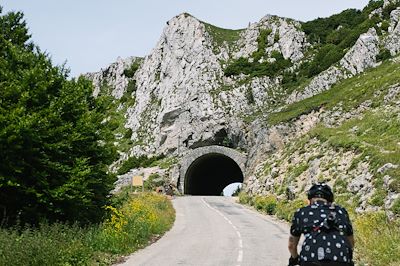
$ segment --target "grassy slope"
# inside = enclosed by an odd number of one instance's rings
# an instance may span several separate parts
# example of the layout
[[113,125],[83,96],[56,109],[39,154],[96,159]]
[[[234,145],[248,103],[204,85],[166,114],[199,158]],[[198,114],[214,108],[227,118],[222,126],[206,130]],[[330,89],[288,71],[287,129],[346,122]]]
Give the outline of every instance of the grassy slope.
[[219,47],[223,47],[223,43],[226,42],[229,47],[233,47],[235,43],[239,40],[240,34],[243,30],[242,29],[236,30],[226,29],[220,28],[210,24],[203,22],[207,31],[211,36],[213,40],[214,51],[215,50]]
[[[384,97],[392,86],[400,83],[400,63],[388,61],[379,66],[364,73],[339,83],[330,90],[296,103],[290,105],[280,112],[269,114],[269,121],[272,126],[281,123],[289,123],[297,119],[302,115],[321,108],[327,111],[340,107],[344,111],[355,110],[362,102],[371,101],[371,109],[363,113],[362,117],[353,118],[336,127],[330,127],[320,124],[313,129],[305,136],[292,142],[289,149],[303,149],[305,142],[315,138],[325,145],[330,146],[333,150],[342,149],[362,154],[351,164],[356,164],[361,161],[366,161],[370,166],[369,170],[373,176],[373,184],[376,190],[369,203],[376,206],[383,206],[384,200],[388,192],[383,186],[383,175],[390,175],[393,181],[390,183],[389,190],[395,193],[400,193],[400,168],[387,170],[384,174],[376,172],[378,168],[387,163],[400,165],[400,121],[397,107],[395,103],[384,104]],[[360,215],[354,211],[358,204],[357,198],[348,193],[337,194],[337,201],[348,208],[355,227],[355,233],[357,242],[356,259],[360,265],[399,265],[400,259],[400,241],[399,218],[389,221],[384,213],[377,212]],[[275,213],[278,217],[290,220],[291,206],[298,202],[284,201],[277,201],[279,207]],[[400,201],[399,198],[391,208],[394,214],[400,215]],[[254,205],[264,200],[258,198],[245,200]],[[400,100],[397,94],[396,102]]]
[[[321,93],[312,97],[289,105],[280,112],[271,113],[268,120],[270,125],[273,125],[292,120],[297,118],[303,114],[307,114],[314,110],[319,110],[322,106],[325,110],[329,110],[341,104],[344,111],[347,111],[358,106],[363,102],[367,100],[372,100],[374,106],[378,106],[382,103],[383,97],[386,93],[391,85],[397,84],[400,80],[400,64],[393,62],[384,62],[381,66],[369,70],[364,73],[338,83],[329,90]],[[374,93],[378,90],[382,92],[380,96],[374,97]]]

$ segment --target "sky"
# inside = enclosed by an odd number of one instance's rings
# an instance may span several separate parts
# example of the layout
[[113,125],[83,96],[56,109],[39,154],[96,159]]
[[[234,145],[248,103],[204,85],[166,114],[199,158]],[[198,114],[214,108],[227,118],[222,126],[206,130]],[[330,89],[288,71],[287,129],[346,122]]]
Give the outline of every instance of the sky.
[[302,21],[307,21],[320,17],[326,17],[349,8],[361,9],[368,4],[368,0],[202,0],[70,0],[66,1],[56,0],[0,0],[0,4],[3,8],[3,13],[10,11],[20,11],[24,13],[32,39],[41,49],[49,54],[55,64],[60,65],[64,63],[71,71],[71,76],[75,77],[82,73],[98,71],[116,61],[117,57],[137,56],[142,57],[148,55],[155,46],[159,39],[167,21],[179,14],[186,12],[201,20],[222,28],[233,29],[246,28],[249,23],[257,22],[264,16],[269,14],[292,18]]

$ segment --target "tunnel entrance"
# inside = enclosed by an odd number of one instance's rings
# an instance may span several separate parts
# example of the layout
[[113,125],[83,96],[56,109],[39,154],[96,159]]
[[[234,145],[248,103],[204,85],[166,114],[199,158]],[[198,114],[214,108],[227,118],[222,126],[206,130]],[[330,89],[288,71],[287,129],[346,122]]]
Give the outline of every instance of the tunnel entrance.
[[231,158],[223,154],[215,153],[209,153],[201,156],[194,160],[187,169],[185,176],[184,193],[191,195],[220,195],[226,186],[232,183],[238,182],[242,183],[244,179],[242,171],[238,164]]

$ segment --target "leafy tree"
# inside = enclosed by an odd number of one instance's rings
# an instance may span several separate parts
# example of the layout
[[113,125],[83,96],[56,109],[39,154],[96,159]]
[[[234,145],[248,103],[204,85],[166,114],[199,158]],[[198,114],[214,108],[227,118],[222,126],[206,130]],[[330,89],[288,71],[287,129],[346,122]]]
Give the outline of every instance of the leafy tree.
[[10,225],[16,222],[36,224],[43,219],[51,221],[78,221],[82,223],[95,222],[102,218],[104,212],[103,207],[107,202],[107,197],[116,178],[107,173],[107,166],[115,156],[115,152],[108,144],[111,137],[103,114],[108,102],[102,98],[97,100],[92,97],[92,84],[83,78],[68,80],[68,71],[62,67],[53,66],[49,57],[33,44],[28,42],[30,38],[21,12],[4,14],[0,13],[0,177],[0,220]]

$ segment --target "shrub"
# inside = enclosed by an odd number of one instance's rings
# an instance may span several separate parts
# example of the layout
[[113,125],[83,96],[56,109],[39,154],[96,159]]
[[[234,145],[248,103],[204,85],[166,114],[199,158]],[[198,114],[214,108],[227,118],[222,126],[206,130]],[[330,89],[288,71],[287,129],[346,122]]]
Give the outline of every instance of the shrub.
[[371,204],[375,206],[383,206],[385,197],[386,197],[387,192],[382,189],[379,189],[375,191],[375,192],[372,196],[369,202]]
[[251,87],[248,87],[246,90],[245,94],[248,104],[254,104],[255,102],[255,101],[252,89]]
[[398,193],[400,192],[400,177],[397,177],[399,178],[393,180],[393,181],[390,182],[389,187],[390,190]]
[[251,205],[252,199],[250,195],[243,191],[240,191],[238,195],[239,199],[239,202],[242,204],[247,204]]
[[154,173],[150,175],[147,180],[144,181],[144,187],[146,191],[154,191],[156,187],[158,187],[164,185],[164,181],[162,177],[158,174],[156,173]]
[[133,132],[131,128],[127,128],[125,132],[124,137],[126,139],[130,139],[133,133]]
[[140,66],[140,62],[133,62],[129,68],[124,70],[123,72],[124,76],[126,76],[128,78],[133,78],[134,75]]
[[296,210],[306,205],[305,201],[302,199],[298,199],[294,200],[282,200],[278,201],[277,206],[277,210],[276,214],[278,218],[288,221],[291,221],[294,214]]
[[381,29],[385,31],[387,31],[390,25],[388,21],[386,20],[382,22]]
[[308,68],[308,77],[312,77],[318,74],[327,69],[333,64],[337,62],[342,58],[344,54],[342,50],[337,46],[333,44],[327,44],[320,49],[311,62]]
[[391,208],[391,211],[397,215],[400,215],[400,198],[397,198],[394,202]]
[[276,213],[277,200],[276,197],[272,196],[273,195],[269,195],[267,196],[256,196],[254,199],[254,207],[258,210],[266,212],[268,214],[272,215]]
[[262,29],[261,31],[260,29],[259,35],[257,39],[258,49],[252,54],[252,58],[254,58],[254,61],[258,61],[259,60],[263,57],[265,56],[265,51],[267,42],[267,38],[270,33],[271,35],[272,30],[270,29]]
[[240,57],[227,66],[224,70],[224,75],[227,76],[234,76],[238,75],[242,73],[249,73],[252,66],[252,65],[246,58]]
[[379,62],[380,61],[386,60],[392,57],[390,51],[388,49],[384,48],[383,49],[382,48],[376,58]]
[[120,175],[127,173],[130,170],[136,168],[143,167],[147,167],[149,166],[154,162],[163,158],[164,158],[164,155],[161,155],[148,158],[147,156],[143,155],[142,156],[136,157],[131,157],[129,158],[125,161],[123,163],[118,170],[117,174]]

